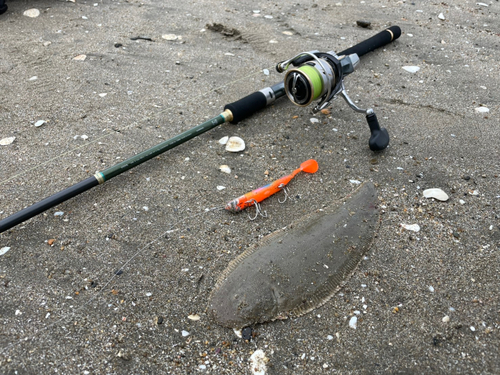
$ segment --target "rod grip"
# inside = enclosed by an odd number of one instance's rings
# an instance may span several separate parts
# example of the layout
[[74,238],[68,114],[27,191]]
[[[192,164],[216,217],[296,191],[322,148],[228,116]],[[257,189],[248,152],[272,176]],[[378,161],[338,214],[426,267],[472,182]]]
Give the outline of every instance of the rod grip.
[[257,91],[235,102],[225,105],[224,110],[230,110],[233,116],[231,123],[235,124],[250,116],[256,112],[266,107],[267,101],[265,94],[259,91]]
[[401,30],[399,26],[392,26],[369,38],[339,53],[339,55],[343,55],[356,54],[360,57],[376,49],[384,46],[390,43],[399,38],[401,34]]

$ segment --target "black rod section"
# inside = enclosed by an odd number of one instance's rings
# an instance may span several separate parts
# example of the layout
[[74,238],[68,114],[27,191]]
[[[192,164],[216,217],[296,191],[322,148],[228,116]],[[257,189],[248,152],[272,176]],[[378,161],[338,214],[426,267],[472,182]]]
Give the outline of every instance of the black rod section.
[[53,195],[46,198],[41,201],[30,206],[0,221],[0,233],[5,231],[57,205],[98,185],[99,183],[96,177],[92,176]]

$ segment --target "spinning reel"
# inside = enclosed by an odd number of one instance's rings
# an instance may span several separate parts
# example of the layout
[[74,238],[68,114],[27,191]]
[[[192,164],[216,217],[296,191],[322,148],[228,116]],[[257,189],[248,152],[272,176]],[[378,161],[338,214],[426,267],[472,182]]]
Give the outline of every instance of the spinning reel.
[[371,108],[365,109],[359,108],[348,95],[344,85],[344,77],[353,72],[358,65],[360,60],[357,53],[339,55],[332,51],[324,53],[317,51],[311,51],[301,53],[285,61],[278,63],[276,67],[277,71],[281,73],[286,71],[284,82],[284,90],[289,99],[296,105],[304,107],[309,105],[316,100],[320,100],[313,109],[314,113],[322,110],[329,106],[338,95],[342,96],[349,106],[357,112],[364,113],[371,131],[369,146],[371,150],[376,151],[385,149],[389,142],[389,134],[385,128],[380,128],[376,115]]

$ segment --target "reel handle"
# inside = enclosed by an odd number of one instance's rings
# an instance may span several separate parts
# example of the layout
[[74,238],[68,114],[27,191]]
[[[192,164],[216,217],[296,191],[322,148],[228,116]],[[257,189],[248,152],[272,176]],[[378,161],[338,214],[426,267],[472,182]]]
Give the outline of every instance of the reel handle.
[[383,150],[388,146],[390,138],[388,132],[386,128],[380,128],[376,115],[373,112],[366,115],[366,118],[370,129],[371,135],[369,141],[369,146],[372,151],[379,151]]
[[377,34],[357,44],[337,54],[340,55],[345,55],[356,54],[360,57],[376,49],[384,46],[390,43],[399,38],[401,34],[401,30],[399,26],[392,26]]

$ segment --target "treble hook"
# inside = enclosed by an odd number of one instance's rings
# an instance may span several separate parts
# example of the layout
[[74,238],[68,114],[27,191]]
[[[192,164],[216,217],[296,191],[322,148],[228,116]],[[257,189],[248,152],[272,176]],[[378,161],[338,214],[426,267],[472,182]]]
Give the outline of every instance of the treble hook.
[[251,217],[250,214],[248,216],[251,221],[255,220],[259,215],[263,217],[267,217],[267,211],[262,211],[260,204],[254,199],[251,200],[246,203],[253,203],[256,209],[256,213],[254,217]]
[[284,192],[285,196],[284,200],[281,201],[278,197],[278,202],[281,204],[285,203],[288,200],[286,199],[291,199],[290,195],[289,194],[288,188],[284,184],[280,184],[278,187]]

